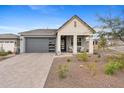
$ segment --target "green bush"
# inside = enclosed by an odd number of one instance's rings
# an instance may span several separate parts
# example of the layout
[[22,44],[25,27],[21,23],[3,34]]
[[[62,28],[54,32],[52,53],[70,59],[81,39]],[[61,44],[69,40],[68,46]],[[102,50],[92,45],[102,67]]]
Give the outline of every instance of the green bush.
[[80,61],[86,61],[84,62],[88,61],[88,55],[85,51],[84,53],[77,54],[77,59]]
[[112,61],[114,62],[110,62],[105,65],[105,74],[112,75],[116,72],[120,70],[120,68],[121,70],[123,66],[120,62],[116,62]]
[[0,56],[4,56],[8,55],[8,53],[3,51],[0,51]]
[[59,69],[58,73],[60,78],[62,79],[67,77],[67,72],[68,74],[69,69],[67,64],[62,64],[64,65],[59,65]]
[[100,36],[100,41],[99,39],[98,47],[99,49],[102,48],[104,49],[107,43],[107,41],[105,37],[106,36]]
[[107,56],[107,62],[120,62],[123,66],[124,68],[124,54],[120,54],[122,55],[114,56]]
[[67,61],[69,64],[71,61],[71,59],[68,58]]
[[12,51],[8,51],[7,53],[10,54],[12,54]]

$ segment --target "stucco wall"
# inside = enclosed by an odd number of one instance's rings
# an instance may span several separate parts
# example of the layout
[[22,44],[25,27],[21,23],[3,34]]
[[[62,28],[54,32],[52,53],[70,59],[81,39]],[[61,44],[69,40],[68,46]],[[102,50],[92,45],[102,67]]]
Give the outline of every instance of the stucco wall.
[[25,51],[25,37],[24,36],[20,36],[20,53],[24,53]]
[[[84,24],[82,24],[79,20],[75,18],[75,19],[72,20],[68,23],[62,28],[58,30],[58,34],[63,35],[88,35],[92,34],[92,33],[88,27]],[[74,22],[76,22],[76,27],[74,27]]]

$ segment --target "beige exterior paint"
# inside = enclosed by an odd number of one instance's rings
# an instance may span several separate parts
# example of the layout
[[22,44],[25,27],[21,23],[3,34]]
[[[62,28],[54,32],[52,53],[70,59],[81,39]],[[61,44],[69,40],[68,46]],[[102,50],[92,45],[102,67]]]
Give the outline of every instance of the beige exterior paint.
[[[83,43],[80,43],[82,44],[81,46],[77,46],[77,37],[79,36],[86,37],[84,38],[89,37],[90,37],[88,40],[89,49],[89,53],[92,54],[93,52],[93,41],[92,39],[93,29],[84,22],[77,16],[73,16],[70,20],[66,22],[63,26],[59,28],[56,34],[56,52],[57,54],[61,54],[61,36],[67,36],[66,41],[67,42],[66,47],[67,51],[66,49],[67,52],[70,48],[69,47],[71,46],[71,50],[73,50],[73,53],[76,54],[77,52],[77,48],[82,47],[87,44],[84,43],[85,41],[82,40]],[[24,35],[20,36],[20,52],[23,53],[25,52],[25,47],[26,43],[25,41],[25,37],[28,37],[26,36],[22,36]],[[70,43],[71,41],[69,36],[73,37],[73,45],[72,47]],[[33,36],[29,35],[29,37],[36,37],[38,36]],[[39,35],[40,38],[42,35]]]
[[[93,54],[93,41],[92,37],[93,33],[89,27],[84,23],[81,21],[83,20],[81,20],[76,17],[74,18],[73,18],[70,20],[62,27],[58,30],[57,37],[58,37],[60,38],[57,38],[57,45],[55,46],[57,46],[56,50],[59,55],[61,52],[61,46],[60,48],[61,44],[61,38],[60,37],[63,36],[71,36],[69,35],[73,36],[73,54],[76,54],[77,52],[77,47],[78,49],[77,44],[77,37],[79,36],[83,36],[81,37],[85,36],[89,37],[88,42],[89,40],[89,54]],[[76,22],[76,27],[75,25]],[[83,48],[83,45],[82,46]]]
[[[83,24],[76,18],[73,19],[63,27],[62,28],[58,30],[58,34],[61,35],[91,35],[92,33],[90,29],[84,24]],[[75,21],[77,26],[75,27],[74,28],[74,23]]]
[[25,37],[24,36],[20,36],[20,53],[25,53]]
[[89,54],[93,54],[93,36],[90,36],[89,39]]

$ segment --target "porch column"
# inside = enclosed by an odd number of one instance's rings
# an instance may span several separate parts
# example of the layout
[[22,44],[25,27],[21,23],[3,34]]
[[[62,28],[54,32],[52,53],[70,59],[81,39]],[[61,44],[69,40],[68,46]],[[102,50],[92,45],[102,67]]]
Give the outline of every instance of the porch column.
[[77,35],[74,35],[73,38],[73,54],[76,54],[77,52]]
[[56,51],[57,55],[60,55],[61,53],[61,35],[57,34],[57,39],[55,40],[57,40],[56,45],[57,47],[56,46]]
[[89,54],[93,54],[93,36],[89,36]]
[[25,53],[25,37],[21,36],[20,37],[20,53]]

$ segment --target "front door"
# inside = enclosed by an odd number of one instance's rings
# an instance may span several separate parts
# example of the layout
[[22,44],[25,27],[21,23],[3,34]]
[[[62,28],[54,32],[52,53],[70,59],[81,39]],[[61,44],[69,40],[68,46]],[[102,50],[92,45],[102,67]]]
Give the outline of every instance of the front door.
[[61,50],[62,52],[66,52],[66,38],[67,37],[63,36],[61,38]]

